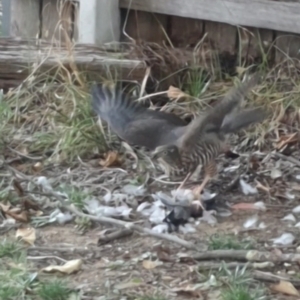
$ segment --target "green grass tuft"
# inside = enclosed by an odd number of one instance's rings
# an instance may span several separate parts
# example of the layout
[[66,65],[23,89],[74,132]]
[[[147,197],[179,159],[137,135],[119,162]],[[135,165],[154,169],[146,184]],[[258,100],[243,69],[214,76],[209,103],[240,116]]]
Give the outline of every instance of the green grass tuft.
[[208,249],[211,250],[217,250],[221,249],[225,250],[227,249],[240,250],[245,250],[252,249],[254,244],[250,241],[242,241],[238,240],[236,236],[231,235],[227,235],[221,236],[217,234],[212,236],[211,236],[209,240],[209,244]]
[[43,300],[68,300],[70,295],[71,291],[66,285],[66,284],[60,281],[56,280],[55,281],[44,283],[41,284],[37,291],[38,296]]

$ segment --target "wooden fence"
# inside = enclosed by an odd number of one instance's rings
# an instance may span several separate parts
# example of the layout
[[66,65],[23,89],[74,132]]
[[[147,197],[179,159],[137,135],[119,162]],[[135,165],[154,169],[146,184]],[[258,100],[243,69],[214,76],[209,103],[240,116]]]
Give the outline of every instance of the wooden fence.
[[[3,22],[4,32],[11,36],[26,37],[31,38],[38,37],[48,40],[56,40],[65,41],[68,37],[81,42],[92,42],[99,43],[108,41],[102,34],[106,31],[112,31],[110,27],[114,27],[114,35],[111,39],[118,40],[120,35],[116,32],[126,23],[125,28],[121,36],[122,41],[125,35],[135,40],[141,40],[180,47],[193,47],[205,36],[213,48],[221,53],[225,52],[233,55],[237,54],[248,61],[252,61],[266,53],[277,62],[288,56],[299,59],[300,38],[300,4],[298,0],[187,0],[93,0],[86,1],[56,0],[2,0],[4,8]],[[121,10],[121,22],[119,7]]]
[[[300,51],[300,2],[295,0],[179,0],[44,0],[2,0],[3,6],[3,31],[6,36],[33,39],[40,38],[56,45],[56,46],[72,40],[91,48],[87,51],[91,56],[85,58],[79,54],[80,63],[92,65],[98,54],[92,54],[94,45],[101,46],[104,42],[117,41],[132,41],[136,44],[143,42],[155,43],[173,51],[173,56],[177,58],[176,49],[186,49],[188,54],[187,63],[191,58],[195,47],[200,44],[205,46],[208,52],[218,53],[220,59],[224,55],[226,63],[232,61],[240,66],[262,60],[278,63],[287,58],[299,59]],[[142,62],[143,54],[136,57],[127,56]],[[108,62],[100,56],[98,61],[103,60],[103,64]],[[76,54],[73,59],[76,65]],[[6,39],[3,46],[6,47]],[[18,44],[14,44],[15,50]],[[5,55],[9,55],[8,50]]]
[[275,59],[276,63],[288,57],[299,58],[300,54],[300,2],[296,0],[279,1],[273,0],[179,0],[120,0],[119,4],[124,16],[130,8],[125,29],[126,34],[132,38],[144,40],[162,44],[168,44],[168,38],[174,47],[194,47],[205,36],[212,47],[221,53],[229,53],[251,62],[265,55],[271,60]]

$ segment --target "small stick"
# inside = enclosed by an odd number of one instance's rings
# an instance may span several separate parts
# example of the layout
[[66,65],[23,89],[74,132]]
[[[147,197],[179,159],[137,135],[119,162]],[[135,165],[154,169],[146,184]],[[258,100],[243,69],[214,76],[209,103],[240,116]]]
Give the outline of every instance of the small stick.
[[99,246],[105,244],[106,244],[114,240],[122,238],[129,236],[133,234],[133,231],[129,229],[125,228],[126,229],[121,229],[111,233],[107,234],[105,234],[99,237],[97,245]]
[[276,263],[289,262],[300,262],[300,254],[296,253],[283,253],[279,255],[270,252],[266,252],[254,250],[215,250],[212,251],[200,253],[194,256],[193,259],[198,260],[228,259],[232,259],[240,261],[248,261],[265,262],[267,261]]
[[[240,268],[247,266],[247,268],[258,269],[262,269],[267,268],[274,267],[274,264],[270,262],[258,263],[252,263],[246,262],[248,263],[242,262],[228,262],[230,263],[226,263],[226,268],[231,269],[239,267]],[[222,268],[222,262],[218,263],[219,262],[202,262],[196,265],[202,270],[214,270]]]
[[292,157],[284,155],[284,154],[277,152],[272,153],[279,158],[286,160],[298,166],[299,168],[300,166],[300,161]]
[[258,270],[253,272],[253,278],[256,280],[263,281],[271,283],[279,283],[281,280],[290,282],[291,283],[297,288],[299,288],[300,286],[300,280],[295,279],[286,277],[284,276],[278,276],[268,272],[265,272],[259,271]]

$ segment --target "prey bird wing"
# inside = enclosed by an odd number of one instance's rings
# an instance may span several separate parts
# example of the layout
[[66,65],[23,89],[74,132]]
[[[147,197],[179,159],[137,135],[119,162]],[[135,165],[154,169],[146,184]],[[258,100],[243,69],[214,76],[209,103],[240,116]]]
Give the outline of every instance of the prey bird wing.
[[[258,83],[258,75],[254,75],[251,79],[237,87],[232,88],[219,103],[212,108],[208,110],[207,114],[196,118],[187,126],[185,131],[178,141],[179,147],[182,149],[189,149],[206,134],[211,133],[216,133],[216,134],[233,132],[254,122],[260,121],[263,113],[259,109],[245,110],[241,113],[238,111],[247,92],[253,88]],[[257,118],[255,115],[257,112]]]
[[107,85],[94,85],[91,90],[92,98],[92,108],[102,120],[106,121],[114,133],[131,145],[142,146],[146,147],[152,150],[161,145],[175,142],[181,134],[182,130],[187,123],[179,117],[173,114],[159,111],[155,111],[145,107],[140,103],[131,99],[118,87],[111,88]]

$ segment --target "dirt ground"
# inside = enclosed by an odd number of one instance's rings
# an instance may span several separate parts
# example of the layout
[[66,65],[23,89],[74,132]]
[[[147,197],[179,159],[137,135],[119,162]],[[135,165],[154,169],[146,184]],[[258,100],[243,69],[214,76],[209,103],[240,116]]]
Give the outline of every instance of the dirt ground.
[[[68,260],[82,258],[83,264],[79,271],[70,275],[54,275],[68,280],[72,287],[80,291],[83,299],[222,299],[223,284],[218,280],[216,284],[203,284],[210,280],[212,275],[218,278],[223,261],[244,265],[245,261],[239,261],[233,256],[228,259],[213,259],[198,261],[193,258],[198,252],[174,243],[135,232],[131,236],[113,240],[98,247],[97,242],[103,231],[114,226],[94,223],[82,233],[76,227],[74,221],[64,225],[47,225],[36,229],[37,237],[33,247],[28,249],[28,260],[35,270],[39,270],[50,265],[62,264],[57,258]],[[285,222],[281,219],[291,213],[293,208],[299,205],[297,180],[290,180],[300,172],[293,164],[282,160],[281,165],[282,174],[280,178],[270,179],[270,173],[274,166],[278,166],[278,159],[262,162],[255,176],[249,176],[249,183],[264,182],[264,186],[269,186],[269,192],[259,189],[255,195],[245,195],[240,186],[232,187],[230,191],[218,193],[215,208],[244,203],[252,204],[261,200],[265,205],[265,210],[252,209],[245,207],[230,208],[231,216],[217,216],[217,224],[211,225],[204,222],[194,226],[197,232],[184,234],[176,232],[170,233],[196,245],[200,251],[209,252],[208,246],[212,243],[210,238],[230,236],[238,241],[252,241],[252,249],[274,253],[297,253],[299,231],[294,222]],[[55,183],[63,178],[83,189],[87,186],[100,198],[105,194],[100,184],[106,186],[109,181],[111,191],[116,190],[121,186],[133,180],[137,176],[133,170],[126,174],[115,169],[115,176],[110,169],[105,171],[85,165],[73,171],[63,171],[47,168],[44,173]],[[287,276],[298,284],[299,262],[276,262],[273,266],[260,269],[264,273],[269,272],[277,276]],[[218,178],[209,185],[210,191],[217,191],[221,189],[236,176],[237,172],[225,173],[225,167],[236,165],[237,161],[222,157],[220,166],[222,170]],[[293,234],[296,240],[290,245],[284,246],[280,245],[274,246],[272,239],[288,232]],[[259,280],[266,288],[266,295],[273,299],[290,299],[289,296],[273,291],[270,286],[275,283]],[[150,191],[157,190],[167,192],[172,187],[160,184],[150,184],[143,197],[137,197],[139,203],[149,198]],[[258,223],[264,223],[266,227],[244,228],[245,220],[257,215]],[[135,216],[134,220],[141,226],[150,227],[149,222],[144,218]],[[14,239],[15,233],[13,229],[1,237],[9,236]],[[242,166],[238,171],[244,170],[243,158],[237,159]],[[288,199],[287,191],[295,196]],[[292,165],[293,172],[286,173],[287,169],[291,170]],[[209,264],[220,267],[209,268]],[[90,177],[94,180],[91,185]],[[89,174],[86,178],[83,174]]]

